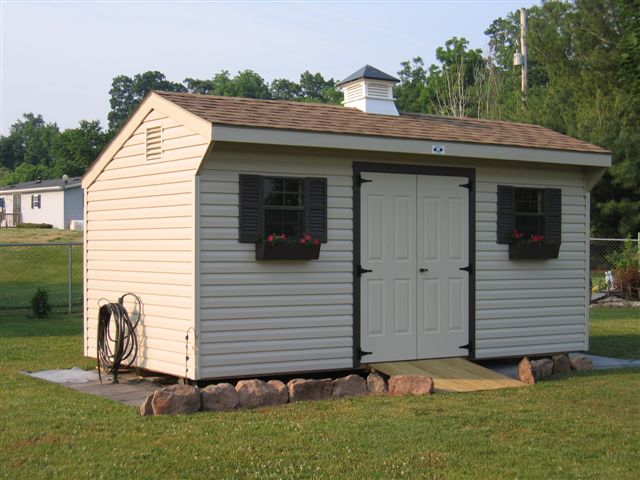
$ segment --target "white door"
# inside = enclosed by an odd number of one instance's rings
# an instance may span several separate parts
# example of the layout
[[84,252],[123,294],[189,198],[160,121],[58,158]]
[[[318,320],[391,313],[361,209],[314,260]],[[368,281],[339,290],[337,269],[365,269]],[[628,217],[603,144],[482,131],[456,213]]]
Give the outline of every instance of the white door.
[[458,348],[468,342],[468,273],[459,269],[468,266],[468,189],[459,186],[467,182],[466,177],[431,176],[364,172],[361,177],[371,182],[363,183],[361,189],[361,216],[360,267],[366,270],[360,278],[361,351],[372,352],[361,357],[364,362],[374,362],[457,356],[466,356],[468,351]]
[[459,348],[469,342],[468,324],[469,298],[469,272],[460,269],[469,266],[468,196],[470,190],[460,186],[468,182],[466,177],[431,176],[418,176],[418,229],[417,254],[420,273],[418,278],[417,335],[417,350],[418,358],[438,358],[468,355],[468,350]]
[[372,353],[362,358],[368,362],[415,359],[417,350],[416,335],[416,281],[417,277],[416,262],[416,175],[367,173],[362,176],[372,181],[361,186],[361,267],[373,271],[361,274],[361,350]]

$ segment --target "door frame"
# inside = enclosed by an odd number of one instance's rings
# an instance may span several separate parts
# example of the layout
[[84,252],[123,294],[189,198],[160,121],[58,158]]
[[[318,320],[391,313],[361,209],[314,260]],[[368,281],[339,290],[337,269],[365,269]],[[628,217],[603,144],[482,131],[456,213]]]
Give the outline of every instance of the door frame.
[[395,164],[360,162],[353,162],[353,294],[353,368],[359,368],[361,364],[360,346],[361,322],[361,305],[360,278],[358,274],[358,268],[361,264],[360,254],[361,228],[360,186],[359,182],[360,174],[364,172],[407,174],[437,176],[447,176],[466,177],[470,186],[469,190],[468,211],[469,227],[468,252],[469,262],[473,267],[469,275],[469,299],[468,303],[469,333],[469,359],[475,359],[475,301],[476,293],[475,284],[476,272],[475,249],[475,198],[476,177],[475,168],[430,166],[405,164]]

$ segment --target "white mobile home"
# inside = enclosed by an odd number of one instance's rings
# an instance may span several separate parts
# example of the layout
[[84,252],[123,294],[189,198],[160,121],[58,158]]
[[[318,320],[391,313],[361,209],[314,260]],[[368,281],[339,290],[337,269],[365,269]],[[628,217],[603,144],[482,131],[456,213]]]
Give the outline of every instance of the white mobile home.
[[22,223],[49,224],[58,229],[69,229],[72,220],[83,220],[83,192],[81,186],[81,177],[66,178],[47,180],[38,180],[0,187],[0,208],[2,215],[0,222],[0,227],[12,227]]
[[[589,192],[612,160],[608,151],[532,124],[396,113],[392,95],[393,78],[368,66],[340,83],[345,95],[345,107],[163,92],[151,92],[85,176],[85,354],[96,356],[96,328],[100,298],[114,300],[126,292],[136,293],[144,303],[139,329],[139,367],[196,380],[350,368],[381,361],[452,357],[480,359],[574,351],[588,349]],[[271,261],[265,253],[266,235],[282,233],[294,238],[307,233],[320,244],[318,260],[289,260],[284,245]],[[544,241],[512,243],[512,231],[544,237]]]

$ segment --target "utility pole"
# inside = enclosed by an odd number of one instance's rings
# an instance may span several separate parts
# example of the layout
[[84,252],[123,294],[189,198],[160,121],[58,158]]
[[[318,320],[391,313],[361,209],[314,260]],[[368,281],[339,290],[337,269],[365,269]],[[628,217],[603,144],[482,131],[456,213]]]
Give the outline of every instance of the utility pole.
[[525,8],[520,8],[520,20],[521,28],[520,43],[522,60],[521,73],[521,91],[524,97],[526,93],[528,88],[528,66],[527,47],[526,42],[527,20],[527,13]]

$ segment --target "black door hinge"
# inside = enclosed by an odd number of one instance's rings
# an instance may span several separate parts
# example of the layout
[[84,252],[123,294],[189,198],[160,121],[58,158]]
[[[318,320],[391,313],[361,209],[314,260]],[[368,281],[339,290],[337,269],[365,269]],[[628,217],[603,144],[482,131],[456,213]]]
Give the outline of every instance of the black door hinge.
[[469,350],[471,349],[471,344],[470,342],[465,345],[457,347],[459,348]]
[[361,358],[366,355],[370,355],[373,353],[371,352],[364,351],[360,348],[358,348],[357,351],[358,357]]
[[362,178],[362,176],[361,175],[357,175],[356,180],[357,186],[359,187],[364,183],[369,183],[373,181],[371,180]]
[[473,274],[473,264],[469,264],[467,267],[463,267],[459,268],[459,270],[468,272],[469,274]]
[[466,188],[471,191],[473,186],[471,180],[469,180],[468,183],[459,185],[461,187]]
[[357,268],[357,275],[360,276],[365,273],[369,273],[373,271],[372,270],[363,268],[360,264]]

